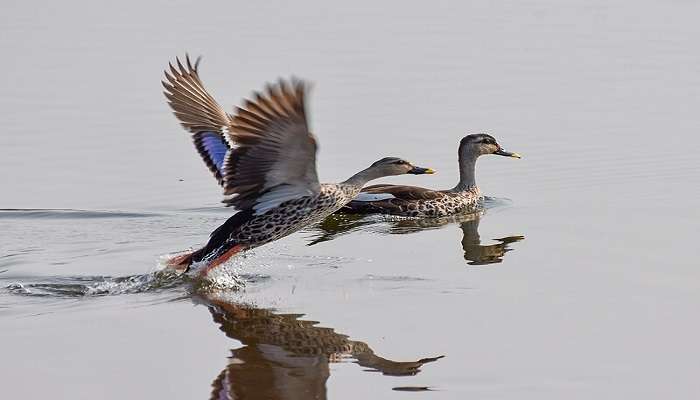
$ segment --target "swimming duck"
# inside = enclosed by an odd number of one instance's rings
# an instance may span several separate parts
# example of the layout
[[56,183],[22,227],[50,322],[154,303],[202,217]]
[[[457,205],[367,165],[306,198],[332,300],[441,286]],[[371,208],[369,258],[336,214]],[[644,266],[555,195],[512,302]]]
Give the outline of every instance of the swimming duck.
[[202,158],[224,190],[224,203],[240,210],[210,234],[208,242],[202,248],[172,257],[167,264],[172,268],[187,271],[194,262],[206,261],[200,275],[206,275],[210,269],[224,262],[237,253],[277,240],[326,217],[354,198],[368,181],[382,177],[395,175],[433,173],[431,169],[414,166],[406,160],[394,157],[383,158],[339,184],[319,184],[316,168],[317,141],[309,131],[305,101],[307,86],[303,81],[295,79],[269,84],[263,92],[255,92],[251,100],[245,100],[242,107],[237,108],[234,115],[228,115],[204,88],[198,74],[199,58],[193,65],[188,56],[184,65],[177,59],[177,68],[172,65],[165,72],[165,94],[172,109],[184,128],[191,132],[195,146]]
[[460,142],[458,153],[459,157],[460,181],[454,188],[446,190],[436,190],[413,186],[380,184],[364,187],[359,195],[340,210],[341,213],[357,213],[361,214],[376,213],[415,217],[442,217],[477,210],[482,196],[475,182],[475,165],[477,160],[481,155],[492,154],[508,157],[521,158],[519,154],[503,150],[494,137],[487,134],[472,134],[464,137]]

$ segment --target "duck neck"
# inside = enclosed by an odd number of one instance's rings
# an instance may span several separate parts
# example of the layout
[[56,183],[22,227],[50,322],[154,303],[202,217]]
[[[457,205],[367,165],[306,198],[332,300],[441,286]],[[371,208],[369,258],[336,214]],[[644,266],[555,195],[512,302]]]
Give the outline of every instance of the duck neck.
[[359,188],[361,188],[369,181],[385,176],[382,174],[376,168],[370,167],[357,173],[342,183],[343,184],[353,186]]
[[475,174],[475,165],[479,155],[474,153],[468,153],[460,152],[459,157],[460,180],[456,187],[451,190],[458,192],[466,191],[476,187]]

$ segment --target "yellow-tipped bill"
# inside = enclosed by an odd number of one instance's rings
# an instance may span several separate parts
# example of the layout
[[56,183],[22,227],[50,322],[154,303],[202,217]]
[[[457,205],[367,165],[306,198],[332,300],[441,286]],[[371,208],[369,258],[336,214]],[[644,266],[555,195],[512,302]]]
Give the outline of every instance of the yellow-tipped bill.
[[407,173],[412,174],[432,174],[436,173],[436,171],[430,168],[415,167],[415,166]]
[[514,158],[518,158],[519,159],[523,157],[520,154],[513,152],[504,151],[503,149],[500,149],[493,153],[493,154],[510,157]]

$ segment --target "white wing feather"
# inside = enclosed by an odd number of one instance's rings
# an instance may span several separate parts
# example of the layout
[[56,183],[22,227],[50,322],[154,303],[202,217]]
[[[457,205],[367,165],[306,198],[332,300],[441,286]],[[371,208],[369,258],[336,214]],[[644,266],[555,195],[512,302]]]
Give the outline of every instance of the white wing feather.
[[394,195],[386,193],[361,193],[353,199],[353,201],[368,202],[384,200],[396,198]]
[[301,198],[307,196],[311,196],[316,195],[314,191],[306,187],[297,185],[280,185],[267,192],[257,199],[253,207],[256,216],[262,214],[274,208],[287,201]]

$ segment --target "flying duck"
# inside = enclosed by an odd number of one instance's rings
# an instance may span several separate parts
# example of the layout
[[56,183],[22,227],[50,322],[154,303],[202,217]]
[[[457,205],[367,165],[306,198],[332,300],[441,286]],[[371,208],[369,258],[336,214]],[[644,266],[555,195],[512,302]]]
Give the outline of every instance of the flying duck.
[[460,181],[454,188],[446,190],[436,190],[413,186],[381,184],[365,187],[358,196],[341,209],[339,213],[349,213],[366,214],[375,213],[414,217],[443,217],[460,213],[474,211],[479,208],[479,202],[483,198],[475,182],[475,165],[478,157],[487,154],[492,154],[517,158],[522,158],[519,154],[503,150],[494,137],[487,134],[472,134],[464,137],[460,142],[458,154],[459,158]]
[[281,80],[274,84],[268,84],[263,92],[257,92],[230,116],[204,88],[198,74],[199,58],[193,65],[187,56],[184,65],[178,60],[165,71],[164,92],[170,106],[183,127],[191,133],[196,149],[223,189],[225,205],[236,207],[239,211],[211,233],[209,240],[202,248],[175,256],[167,264],[173,269],[187,271],[193,263],[204,261],[201,276],[239,252],[257,247],[286,236],[304,227],[317,222],[336,211],[359,194],[362,187],[370,180],[392,175],[433,173],[432,169],[417,167],[400,158],[390,157],[382,158],[343,182],[336,184],[319,184],[316,168],[317,141],[309,131],[305,101],[307,85],[299,79]]

